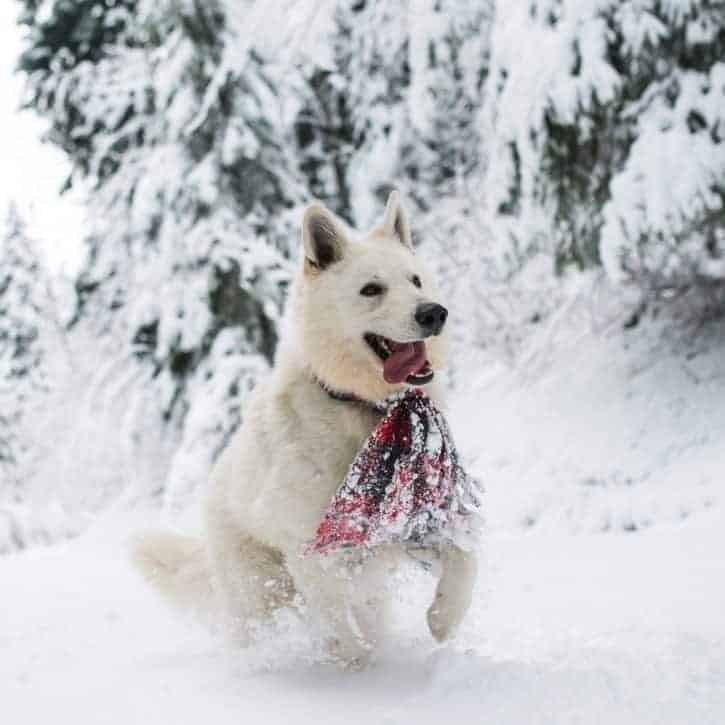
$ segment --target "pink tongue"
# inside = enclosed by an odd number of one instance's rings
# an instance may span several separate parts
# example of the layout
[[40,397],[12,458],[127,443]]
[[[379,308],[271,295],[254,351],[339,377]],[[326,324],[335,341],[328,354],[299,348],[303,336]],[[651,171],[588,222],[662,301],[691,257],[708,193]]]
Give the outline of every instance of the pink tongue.
[[393,384],[404,382],[410,374],[418,372],[425,364],[426,360],[426,352],[425,343],[421,341],[416,342],[400,344],[388,357],[384,362],[383,367],[383,376],[386,382]]

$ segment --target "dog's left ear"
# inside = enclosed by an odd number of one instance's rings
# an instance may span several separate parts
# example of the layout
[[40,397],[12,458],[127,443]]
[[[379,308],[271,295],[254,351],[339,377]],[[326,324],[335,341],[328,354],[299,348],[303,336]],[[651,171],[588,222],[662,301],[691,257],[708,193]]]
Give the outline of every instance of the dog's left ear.
[[389,195],[384,215],[382,227],[384,233],[389,236],[395,237],[404,245],[412,250],[413,246],[407,217],[403,208],[398,190],[392,190]]

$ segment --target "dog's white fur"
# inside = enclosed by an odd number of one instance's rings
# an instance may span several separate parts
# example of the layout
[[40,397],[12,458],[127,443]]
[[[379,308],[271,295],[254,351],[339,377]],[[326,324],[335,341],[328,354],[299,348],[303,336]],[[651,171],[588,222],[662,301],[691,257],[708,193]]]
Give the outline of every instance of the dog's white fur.
[[[188,606],[200,606],[211,598],[220,600],[246,642],[253,626],[300,594],[309,613],[318,617],[331,633],[329,641],[333,654],[346,663],[363,661],[384,635],[390,596],[384,582],[404,553],[401,547],[383,547],[360,559],[350,555],[301,555],[357,452],[380,417],[369,408],[331,398],[314,378],[332,388],[372,401],[380,400],[405,386],[385,383],[381,362],[362,338],[367,331],[400,341],[412,341],[423,336],[413,315],[419,303],[438,300],[433,280],[413,253],[408,224],[396,192],[391,193],[382,225],[372,230],[362,242],[353,242],[325,207],[313,205],[304,213],[302,263],[291,288],[286,332],[270,379],[259,387],[245,411],[244,424],[214,468],[205,510],[206,535],[203,541],[166,533],[145,535],[138,540],[134,559],[148,580],[169,599]],[[469,607],[476,570],[475,556],[452,546],[429,554],[440,563],[436,596],[426,615],[431,633],[439,642],[452,636]],[[429,360],[440,377],[445,348],[441,336],[426,339]],[[363,297],[359,289],[374,280],[386,287],[383,296]],[[437,378],[427,386],[427,393],[441,405],[442,386]],[[411,282],[414,274],[423,281],[420,289]]]

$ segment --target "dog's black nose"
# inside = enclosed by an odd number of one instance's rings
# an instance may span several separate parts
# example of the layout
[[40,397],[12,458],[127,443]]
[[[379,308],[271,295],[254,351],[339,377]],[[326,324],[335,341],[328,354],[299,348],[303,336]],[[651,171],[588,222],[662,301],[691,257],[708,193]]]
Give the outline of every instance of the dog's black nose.
[[438,335],[442,330],[445,324],[448,313],[447,309],[441,305],[436,303],[423,303],[418,306],[415,313],[415,319],[421,327],[425,336]]

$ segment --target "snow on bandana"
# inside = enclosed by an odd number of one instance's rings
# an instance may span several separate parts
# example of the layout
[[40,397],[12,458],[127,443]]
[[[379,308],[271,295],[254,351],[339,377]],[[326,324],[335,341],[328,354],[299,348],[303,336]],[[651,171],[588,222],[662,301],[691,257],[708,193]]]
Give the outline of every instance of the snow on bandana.
[[458,455],[444,416],[420,389],[413,388],[387,402],[387,411],[356,457],[328,507],[306,552],[326,554],[340,548],[369,547],[389,543],[404,543],[423,547],[448,542],[471,549],[480,525],[480,490],[478,482],[467,475],[458,463]]

